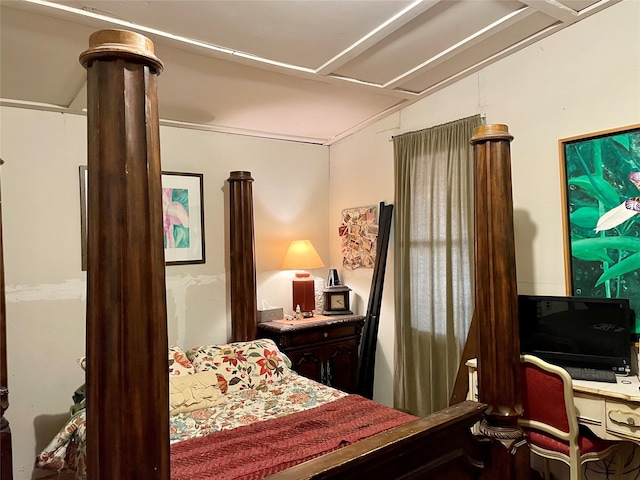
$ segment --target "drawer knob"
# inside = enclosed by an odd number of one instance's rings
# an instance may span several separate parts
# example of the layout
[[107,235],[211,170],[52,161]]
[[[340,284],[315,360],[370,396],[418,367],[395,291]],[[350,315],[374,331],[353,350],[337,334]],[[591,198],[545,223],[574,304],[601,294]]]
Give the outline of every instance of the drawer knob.
[[328,332],[324,332],[323,334],[324,338],[327,338],[328,336]]
[[628,426],[635,427],[640,423],[640,417],[634,413],[628,412],[624,412],[620,410],[611,410],[608,414],[610,420],[616,424],[620,425],[624,425]]

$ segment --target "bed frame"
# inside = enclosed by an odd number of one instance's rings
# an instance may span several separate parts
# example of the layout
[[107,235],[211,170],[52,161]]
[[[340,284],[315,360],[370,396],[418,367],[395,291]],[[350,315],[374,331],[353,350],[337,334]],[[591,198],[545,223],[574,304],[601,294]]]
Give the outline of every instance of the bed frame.
[[[163,67],[148,39],[131,31],[104,30],[90,36],[89,49],[79,56],[88,76],[88,165],[89,173],[88,214],[87,331],[87,469],[90,480],[121,478],[169,479],[167,342],[159,142],[156,80]],[[274,480],[378,478],[383,479],[529,479],[529,454],[526,440],[517,426],[519,354],[513,342],[516,294],[509,151],[510,135],[504,125],[480,126],[473,138],[476,161],[476,230],[477,292],[475,317],[479,327],[478,364],[482,403],[463,401],[444,410],[345,447],[270,477]],[[250,172],[232,172],[229,178],[229,258],[231,303],[234,340],[250,339],[256,336],[255,272],[251,178]],[[470,428],[481,421],[481,438],[471,434]],[[144,366],[133,371],[131,364]],[[2,479],[12,477],[2,471]]]

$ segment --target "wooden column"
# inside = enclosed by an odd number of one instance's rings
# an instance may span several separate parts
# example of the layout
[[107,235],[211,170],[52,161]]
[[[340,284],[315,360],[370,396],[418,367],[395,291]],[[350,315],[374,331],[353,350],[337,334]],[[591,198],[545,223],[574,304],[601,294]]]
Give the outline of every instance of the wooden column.
[[250,172],[242,171],[233,171],[228,179],[229,187],[229,215],[235,220],[230,223],[230,292],[232,327],[232,337],[234,341],[244,341],[256,339],[257,333],[257,315],[256,282],[252,185],[253,179]]
[[[9,423],[5,418],[4,415],[9,406],[9,400],[8,379],[6,345],[6,309],[5,286],[2,232],[2,218],[1,199],[0,201],[0,479],[5,480],[12,480],[13,476],[12,469],[12,450],[11,431]],[[0,166],[4,163],[0,158]]]
[[157,97],[157,77],[164,65],[155,57],[152,42],[142,35],[118,30],[103,30],[90,35],[89,48],[80,55],[80,61],[87,71],[88,122],[87,355],[87,472],[90,480],[137,479],[169,480],[168,382],[165,269],[162,220],[161,175]]
[[475,305],[475,316],[479,333],[478,360],[479,401],[488,405],[481,427],[482,434],[495,441],[493,463],[487,478],[518,479],[529,478],[529,454],[525,438],[517,423],[522,411],[520,396],[520,379],[517,292],[511,175],[510,143],[513,138],[505,124],[477,126],[471,141],[474,146],[475,168],[475,254],[476,258],[475,279],[476,288]]

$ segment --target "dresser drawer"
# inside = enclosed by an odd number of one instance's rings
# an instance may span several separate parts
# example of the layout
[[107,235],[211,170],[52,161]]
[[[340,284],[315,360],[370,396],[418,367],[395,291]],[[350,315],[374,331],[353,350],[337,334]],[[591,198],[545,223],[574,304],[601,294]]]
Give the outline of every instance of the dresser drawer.
[[636,406],[619,402],[606,400],[606,426],[608,431],[616,434],[636,440],[640,440],[640,404]]
[[288,345],[289,348],[320,342],[333,340],[358,335],[359,331],[357,325],[336,325],[322,328],[303,331],[294,334],[290,336]]
[[358,372],[360,335],[365,320],[365,316],[351,315],[340,316],[317,316],[305,321],[275,321],[258,324],[258,333],[274,340],[282,351],[292,360],[294,370],[300,374],[329,386],[351,393],[355,392]]

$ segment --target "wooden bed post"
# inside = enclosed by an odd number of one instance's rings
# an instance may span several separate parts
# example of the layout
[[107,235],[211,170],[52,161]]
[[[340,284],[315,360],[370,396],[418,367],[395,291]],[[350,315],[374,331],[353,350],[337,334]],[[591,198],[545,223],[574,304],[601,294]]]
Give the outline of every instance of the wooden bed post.
[[230,222],[230,290],[232,333],[232,341],[248,341],[257,338],[257,312],[254,234],[254,226],[252,184],[253,180],[249,171],[232,171],[228,179],[229,187],[229,216],[234,221]]
[[87,475],[91,480],[136,479],[168,480],[170,476],[169,455],[168,353],[166,317],[162,195],[157,96],[157,77],[164,65],[154,54],[153,43],[140,34],[118,30],[103,30],[90,35],[89,48],[80,55],[80,61],[87,71],[88,123],[87,354]]
[[478,330],[478,361],[479,401],[488,405],[481,427],[481,433],[494,441],[492,460],[484,478],[519,480],[529,478],[530,464],[529,451],[525,436],[516,423],[522,412],[520,396],[520,351],[518,329],[517,284],[516,273],[511,174],[510,143],[513,138],[506,125],[496,124],[477,126],[471,141],[474,146],[475,168],[475,253],[476,257],[475,280],[476,287],[475,314]]
[[[7,370],[6,339],[6,305],[3,251],[2,230],[2,218],[1,199],[0,201],[0,478],[4,480],[12,480],[13,476],[12,469],[12,450],[11,431],[9,423],[4,416],[5,411],[9,408],[8,372]],[[0,158],[0,166],[4,163]]]

